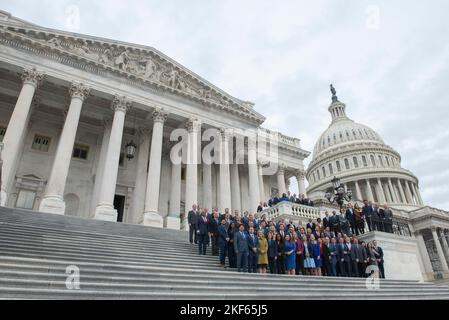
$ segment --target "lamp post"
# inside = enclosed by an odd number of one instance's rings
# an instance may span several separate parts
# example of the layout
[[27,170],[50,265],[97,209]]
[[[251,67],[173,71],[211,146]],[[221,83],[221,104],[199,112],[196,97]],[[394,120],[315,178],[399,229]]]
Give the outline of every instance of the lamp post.
[[339,205],[340,209],[343,207],[345,199],[348,203],[352,198],[352,193],[351,189],[345,190],[344,184],[340,182],[340,179],[334,176],[334,177],[331,181],[334,189],[333,192],[326,192],[325,197],[331,204],[335,202]]

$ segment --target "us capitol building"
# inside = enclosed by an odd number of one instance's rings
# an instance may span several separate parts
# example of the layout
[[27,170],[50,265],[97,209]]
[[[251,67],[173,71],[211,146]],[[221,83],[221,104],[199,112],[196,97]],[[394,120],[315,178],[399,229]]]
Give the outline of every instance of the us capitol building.
[[[318,206],[312,207],[283,202],[263,212],[270,218],[286,217],[295,222],[318,218],[323,211],[333,209],[322,196],[331,186],[331,178],[336,175],[354,192],[355,200],[369,199],[380,204],[387,203],[394,209],[395,233],[370,232],[362,236],[367,240],[378,238],[384,249],[386,257],[385,267],[390,277],[401,279],[429,279],[448,276],[449,251],[448,247],[449,213],[423,204],[420,194],[418,179],[409,171],[401,167],[401,156],[370,128],[347,118],[345,104],[340,102],[334,92],[329,110],[333,122],[317,141],[310,167],[306,171],[302,162],[311,153],[301,148],[300,140],[262,127],[265,117],[257,112],[252,103],[232,96],[152,47],[144,46],[46,28],[22,20],[0,10],[0,133],[2,165],[1,170],[1,205],[5,206],[79,217],[177,229],[185,229],[185,216],[195,202],[201,207],[254,212],[259,202],[266,201],[272,195],[288,191],[290,178],[295,176],[300,194],[307,194]],[[212,140],[219,142],[219,153],[232,155],[228,161],[209,163],[201,160],[213,138],[207,134],[211,129],[219,134]],[[171,161],[178,138],[171,135],[179,129],[185,132],[186,145],[181,155],[193,161],[178,163]],[[268,147],[277,146],[275,155],[263,151],[258,145],[266,143]],[[306,191],[305,178],[310,184]]]

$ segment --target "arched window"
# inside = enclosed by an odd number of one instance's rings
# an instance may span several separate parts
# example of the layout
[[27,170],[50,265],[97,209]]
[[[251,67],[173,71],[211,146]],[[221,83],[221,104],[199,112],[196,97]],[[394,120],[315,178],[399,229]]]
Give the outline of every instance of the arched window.
[[331,163],[330,162],[328,166],[329,168],[329,172],[331,176],[333,173],[333,168]]
[[338,159],[336,162],[337,171],[340,172],[341,171],[341,167],[340,162]]
[[387,166],[390,166],[390,162],[388,157],[386,155],[385,159],[386,159]]
[[323,165],[322,170],[323,177],[326,177],[326,173],[325,168]]
[[319,170],[316,171],[318,179],[318,180],[321,179],[320,176]]
[[376,166],[374,155],[370,155],[370,158],[372,166]]
[[355,169],[356,168],[358,168],[358,162],[357,157],[353,157],[353,161]]
[[344,159],[345,167],[347,169],[349,169],[350,168],[348,159]]
[[380,166],[384,166],[383,161],[381,155],[379,155],[378,158],[379,158],[379,162]]
[[365,155],[362,155],[362,158],[363,166],[366,167],[368,166],[367,160]]

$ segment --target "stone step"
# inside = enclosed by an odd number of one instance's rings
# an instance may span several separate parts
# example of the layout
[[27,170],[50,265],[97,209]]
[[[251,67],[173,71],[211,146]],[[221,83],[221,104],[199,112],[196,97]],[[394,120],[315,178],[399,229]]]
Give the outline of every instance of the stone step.
[[[254,285],[254,281],[240,277],[238,281],[230,281],[229,276],[225,279],[220,280],[207,278],[198,276],[192,276],[188,279],[181,279],[173,274],[167,274],[163,275],[149,273],[144,276],[134,276],[117,274],[109,275],[102,273],[91,273],[83,269],[80,273],[81,282],[98,283],[103,283],[121,285],[145,285],[149,284],[154,285],[179,285],[190,286],[194,285],[196,289],[211,286],[239,288],[248,288]],[[269,281],[274,278],[261,278],[260,280],[265,288],[272,288],[276,290],[295,290],[300,287],[302,289],[337,289],[366,290],[366,285],[362,283],[355,284],[342,281],[336,282],[327,282],[324,278],[322,282],[314,281],[301,281],[300,283],[294,282],[284,282],[280,287],[278,282]],[[9,270],[3,267],[2,270],[2,278],[11,280],[16,279],[27,282],[27,279],[45,281],[49,282],[56,281],[64,283],[68,276],[64,270],[47,272],[43,271],[37,272],[27,270],[25,271]],[[383,289],[413,290],[420,291],[444,291],[449,293],[448,287],[428,286],[423,286],[419,284],[399,284],[383,283],[381,287]]]
[[[230,294],[226,292],[215,292],[206,294],[199,292],[180,293],[175,291],[166,293],[156,292],[144,292],[140,291],[128,292],[120,292],[89,290],[46,289],[40,289],[14,288],[16,287],[4,288],[0,288],[0,298],[7,299],[65,299],[95,299],[99,300],[112,299],[135,299],[167,300],[167,299],[194,300],[285,300],[285,292],[282,294],[275,295],[270,292],[266,293],[253,292]],[[449,299],[449,295],[444,293],[437,293],[425,294],[413,292],[408,292],[403,294],[384,292],[371,293],[368,291],[364,294],[343,293],[338,295],[338,299],[365,300],[376,300],[380,299],[389,300],[424,300]],[[325,293],[308,292],[299,292],[294,295],[289,295],[289,300],[308,300],[312,299],[321,300],[329,300],[328,291]]]

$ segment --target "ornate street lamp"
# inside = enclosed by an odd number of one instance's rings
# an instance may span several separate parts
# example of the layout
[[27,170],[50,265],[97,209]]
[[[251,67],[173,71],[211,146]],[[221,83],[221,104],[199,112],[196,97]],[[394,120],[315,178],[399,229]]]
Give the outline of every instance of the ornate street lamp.
[[[130,140],[125,147],[126,147],[126,157],[128,160],[128,161],[134,158],[137,146],[136,145],[131,138],[131,142]],[[134,113],[133,133],[134,136],[136,130],[135,129],[136,111]]]
[[345,190],[344,184],[340,182],[340,179],[334,176],[334,177],[331,181],[332,184],[334,189],[333,192],[329,192],[329,191],[325,193],[325,197],[331,204],[335,202],[339,205],[340,209],[342,208],[345,200],[348,202],[352,199],[352,191],[349,189]]

